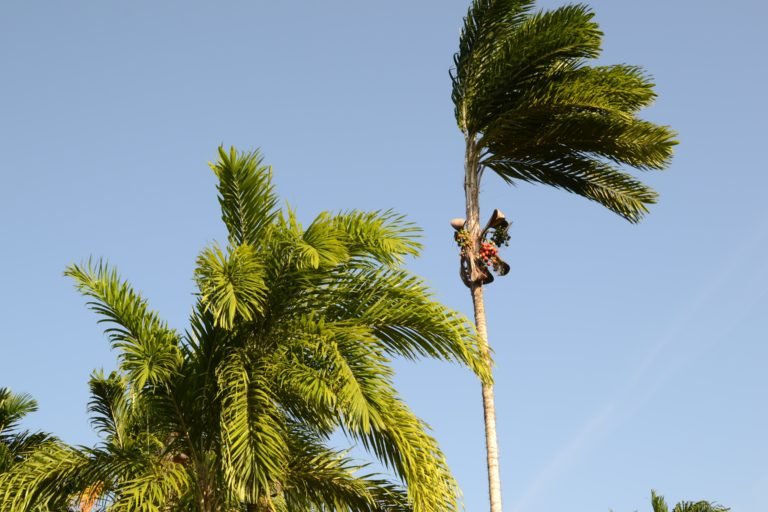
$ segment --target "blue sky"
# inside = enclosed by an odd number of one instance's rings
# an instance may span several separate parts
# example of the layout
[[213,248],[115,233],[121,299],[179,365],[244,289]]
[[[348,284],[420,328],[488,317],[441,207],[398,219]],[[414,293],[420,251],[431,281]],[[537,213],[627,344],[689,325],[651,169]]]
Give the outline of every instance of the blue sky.
[[[89,371],[115,365],[103,334],[62,272],[66,264],[97,256],[109,258],[174,326],[183,328],[192,303],[192,270],[197,252],[209,241],[224,239],[208,162],[220,143],[246,149],[260,147],[275,171],[279,193],[307,220],[322,210],[395,208],[424,228],[425,252],[408,266],[429,280],[439,300],[470,314],[470,299],[457,274],[458,260],[448,219],[463,215],[462,140],[453,118],[448,72],[468,0],[277,2],[34,2],[6,0],[0,4],[0,238],[0,322],[0,385],[35,395],[42,409],[29,418],[29,427],[51,430],[72,443],[93,443],[85,412]],[[635,227],[584,200],[529,184],[511,188],[488,175],[483,183],[481,204],[486,215],[496,206],[514,220],[510,247],[503,252],[513,271],[487,289],[490,340],[495,350],[504,503],[513,512],[649,510],[649,489],[656,488],[670,500],[707,498],[746,512],[768,507],[767,319],[768,299],[768,180],[762,150],[765,143],[765,3],[744,0],[727,5],[689,0],[631,2],[591,1],[605,35],[603,62],[641,64],[655,76],[660,98],[644,117],[678,129],[681,143],[671,170],[644,176],[662,195],[645,222]],[[413,408],[432,425],[463,490],[468,512],[487,510],[479,386],[467,371],[443,364],[398,362],[398,383]]]

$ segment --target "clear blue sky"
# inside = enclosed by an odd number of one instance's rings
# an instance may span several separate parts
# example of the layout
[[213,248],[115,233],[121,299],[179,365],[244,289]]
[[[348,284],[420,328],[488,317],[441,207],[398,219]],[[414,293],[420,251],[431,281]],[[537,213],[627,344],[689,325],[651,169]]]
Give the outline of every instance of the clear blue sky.
[[[95,256],[108,257],[174,326],[183,328],[192,303],[192,271],[197,251],[213,239],[224,239],[208,162],[219,144],[262,149],[275,171],[279,193],[307,219],[323,209],[397,209],[425,228],[426,251],[410,267],[427,278],[441,301],[470,314],[469,295],[458,280],[457,256],[448,219],[463,215],[462,140],[453,118],[448,72],[468,0],[277,2],[125,2],[4,0],[0,5],[0,281],[0,385],[35,395],[42,409],[29,418],[29,427],[52,430],[69,442],[93,443],[85,412],[89,371],[115,364],[99,327],[62,273],[66,264]],[[482,203],[485,215],[498,206],[514,220],[511,245],[504,253],[513,272],[488,288],[489,331],[497,362],[497,397],[505,506],[510,512],[649,510],[649,490],[655,487],[671,500],[707,498],[746,512],[768,509],[768,348],[766,330],[768,303],[768,171],[765,165],[766,3],[746,0],[731,3],[649,0],[641,2],[599,0],[591,3],[606,35],[603,62],[642,64],[656,77],[660,99],[645,117],[677,128],[681,143],[671,170],[646,177],[661,192],[661,201],[642,225],[633,226],[592,204],[557,191],[526,185],[510,189],[494,178],[484,180]],[[431,424],[463,489],[469,512],[487,510],[479,385],[466,371],[449,365],[398,363],[398,384],[414,409]]]

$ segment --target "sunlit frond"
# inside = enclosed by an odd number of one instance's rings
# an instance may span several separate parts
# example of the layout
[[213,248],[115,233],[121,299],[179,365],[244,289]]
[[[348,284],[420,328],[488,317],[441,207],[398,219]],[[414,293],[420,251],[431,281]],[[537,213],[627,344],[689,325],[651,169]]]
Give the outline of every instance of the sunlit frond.
[[381,413],[382,426],[372,428],[368,433],[345,429],[351,436],[361,441],[362,445],[397,474],[406,483],[409,500],[415,511],[426,512],[445,512],[458,510],[458,487],[436,442],[427,432],[429,427],[413,414],[403,402],[395,398],[391,391],[379,390],[375,399]]
[[0,389],[0,441],[3,441],[5,435],[9,434],[18,427],[19,421],[28,414],[36,411],[38,406],[37,402],[29,395],[24,393],[14,393],[9,389],[4,387]]
[[0,474],[0,512],[10,512],[65,509],[76,493],[76,474],[87,463],[87,459],[77,451],[63,445],[59,441],[52,440],[38,446],[25,460],[15,465],[7,472]]
[[179,367],[181,359],[178,334],[167,326],[154,311],[149,310],[146,300],[136,293],[128,283],[120,279],[116,271],[103,262],[95,264],[90,262],[84,266],[70,265],[64,274],[73,278],[79,291],[85,296],[93,300],[87,303],[90,308],[102,317],[99,321],[110,325],[105,331],[109,338],[113,347],[118,350],[121,367],[128,375],[135,388],[141,388],[147,383],[156,384],[167,380]]
[[278,200],[274,192],[270,167],[263,165],[259,151],[238,153],[233,146],[228,153],[221,145],[218,150],[219,158],[217,162],[209,164],[219,180],[218,189],[223,221],[227,227],[231,245],[249,244],[257,246],[262,229],[276,219]]
[[327,294],[329,308],[327,314],[330,319],[347,320],[356,319],[369,327],[390,354],[409,358],[430,357],[459,362],[469,367],[484,379],[490,378],[490,371],[480,353],[479,345],[472,326],[463,315],[447,309],[433,299],[422,280],[403,270],[375,269],[350,274],[340,277],[323,292]]
[[638,222],[648,210],[647,205],[656,203],[657,193],[630,175],[613,168],[609,164],[579,155],[565,155],[558,158],[533,158],[526,160],[516,160],[512,159],[496,160],[488,164],[490,168],[497,172],[502,178],[508,181],[516,180],[549,185],[575,193],[599,203],[632,222]]
[[258,369],[250,367],[247,355],[236,351],[223,363],[218,372],[221,401],[221,429],[224,469],[228,483],[241,500],[255,501],[262,494],[269,491],[271,481],[282,477],[285,466],[285,457],[287,452],[283,420],[276,406],[270,385]]
[[111,505],[109,510],[115,512],[163,512],[169,509],[168,504],[178,500],[193,487],[189,472],[183,465],[167,461],[153,464],[145,468],[142,474],[121,483],[120,493],[118,498]]
[[293,456],[289,462],[285,481],[283,485],[284,497],[288,510],[301,510],[309,504],[320,510],[367,512],[412,512],[405,489],[374,475],[360,474],[364,468],[358,465],[343,452],[330,450],[323,445],[322,440],[300,429],[295,429],[291,438],[291,452]]
[[407,221],[405,217],[397,214],[392,211],[381,211],[365,212],[353,210],[335,215],[332,219],[333,224],[345,234],[350,255],[359,258],[369,258],[380,264],[395,266],[401,264],[405,256],[417,256],[421,249],[421,245],[416,239],[420,232],[419,228]]
[[89,383],[91,397],[88,406],[88,410],[91,416],[91,423],[95,430],[105,436],[112,442],[121,447],[128,433],[126,423],[129,412],[129,405],[127,395],[128,391],[124,381],[116,371],[106,375],[101,370],[92,374]]
[[237,317],[248,322],[263,312],[264,302],[267,289],[264,279],[264,268],[254,248],[249,243],[228,249],[226,253],[219,247],[215,245],[204,250],[198,258],[195,275],[202,303],[212,314],[216,324],[226,329],[231,329]]

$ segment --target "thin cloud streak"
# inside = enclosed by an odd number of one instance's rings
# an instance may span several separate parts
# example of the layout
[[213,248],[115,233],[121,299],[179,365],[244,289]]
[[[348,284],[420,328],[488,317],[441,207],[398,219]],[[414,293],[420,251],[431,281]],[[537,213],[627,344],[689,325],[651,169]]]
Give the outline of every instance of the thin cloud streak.
[[[526,512],[540,495],[585,453],[591,445],[612,432],[642,409],[674,374],[688,364],[688,360],[680,360],[652,379],[647,378],[668,348],[680,340],[686,326],[693,322],[708,303],[718,296],[737,272],[768,236],[768,229],[756,230],[755,236],[748,238],[733,251],[727,265],[686,305],[673,323],[647,353],[615,398],[588,419],[580,430],[557,453],[536,477],[512,507],[513,512]],[[749,306],[741,309],[741,314],[733,316],[727,324],[729,331],[751,312],[752,308],[766,293],[761,293],[754,297]],[[768,263],[759,275],[760,279],[753,279],[751,287],[756,289],[768,272]]]

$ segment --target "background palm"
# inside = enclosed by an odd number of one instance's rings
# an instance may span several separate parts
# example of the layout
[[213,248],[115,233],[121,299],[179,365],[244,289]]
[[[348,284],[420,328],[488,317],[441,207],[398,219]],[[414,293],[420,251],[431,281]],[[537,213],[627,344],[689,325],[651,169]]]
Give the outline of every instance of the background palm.
[[[477,327],[487,356],[487,338],[482,286],[490,274],[480,257],[481,232],[479,198],[479,183],[484,171],[489,168],[509,184],[521,181],[546,184],[572,192],[603,205],[631,222],[638,222],[656,200],[655,192],[621,168],[628,166],[643,170],[663,169],[670,162],[675,134],[669,128],[638,119],[637,113],[654,100],[653,83],[640,67],[626,65],[590,66],[587,62],[599,56],[602,36],[589,8],[580,4],[534,13],[534,0],[474,0],[465,18],[452,73],[452,95],[457,123],[465,138],[465,173],[466,225],[470,245],[466,250],[467,270],[464,280],[472,294]],[[483,388],[491,506],[493,512],[501,512],[501,501],[493,390],[489,382]]]
[[[686,501],[681,501],[675,505],[672,512],[727,512],[731,509],[721,506],[705,501],[692,502]],[[669,510],[664,498],[652,490],[652,500],[653,512],[668,512]]]
[[13,393],[9,388],[0,388],[0,474],[9,471],[13,465],[23,461],[27,453],[34,450],[38,446],[51,438],[45,433],[34,433],[19,429],[19,424],[26,415],[37,410],[38,404],[33,398],[25,394]]
[[[304,229],[293,211],[280,210],[271,183],[271,170],[262,164],[258,153],[242,154],[220,150],[218,163],[211,165],[218,178],[219,199],[229,238],[226,248],[214,244],[199,255],[196,275],[199,294],[187,333],[172,331],[134,290],[103,262],[70,267],[67,271],[99,316],[119,357],[119,373],[92,375],[90,409],[95,427],[103,434],[103,443],[94,449],[73,449],[52,443],[17,470],[0,479],[1,510],[21,510],[61,503],[62,494],[88,505],[96,498],[108,510],[275,510],[444,511],[457,509],[457,489],[440,450],[424,424],[403,404],[393,387],[389,357],[434,357],[467,365],[484,378],[488,373],[470,326],[464,318],[433,301],[421,281],[400,267],[403,257],[418,254],[414,227],[390,212],[322,214]],[[401,478],[407,490],[374,475],[360,476],[360,464],[326,446],[330,435],[339,429],[358,442]]]

